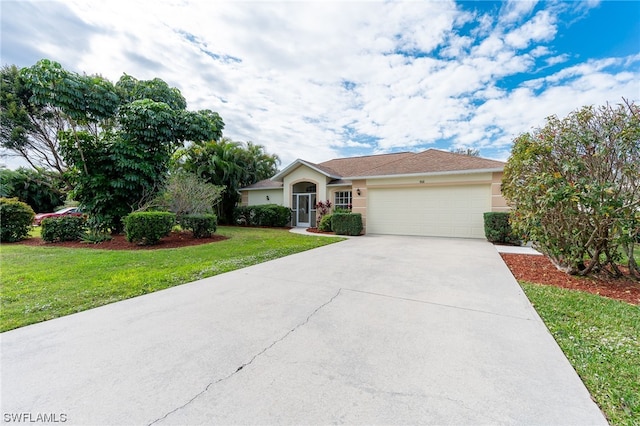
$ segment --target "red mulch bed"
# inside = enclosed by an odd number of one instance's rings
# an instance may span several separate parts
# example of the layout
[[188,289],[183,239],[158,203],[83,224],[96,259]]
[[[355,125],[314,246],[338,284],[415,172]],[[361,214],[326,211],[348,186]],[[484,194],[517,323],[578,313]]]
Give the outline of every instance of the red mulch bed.
[[335,232],[329,231],[321,231],[317,228],[307,228],[306,231],[311,233],[324,234],[335,235]]
[[33,246],[62,247],[75,248],[117,250],[152,250],[174,248],[212,243],[228,239],[228,237],[214,234],[212,237],[199,239],[193,238],[190,232],[172,232],[169,236],[162,238],[158,244],[144,246],[128,242],[123,235],[112,236],[111,240],[95,244],[79,242],[75,241],[71,242],[46,243],[40,238],[31,238],[11,244],[19,244]]
[[627,276],[617,279],[613,278],[604,271],[593,277],[582,277],[570,275],[558,270],[546,256],[518,254],[508,254],[502,253],[501,256],[517,280],[521,280],[533,283],[551,285],[564,288],[583,291],[618,300],[640,306],[640,282]]

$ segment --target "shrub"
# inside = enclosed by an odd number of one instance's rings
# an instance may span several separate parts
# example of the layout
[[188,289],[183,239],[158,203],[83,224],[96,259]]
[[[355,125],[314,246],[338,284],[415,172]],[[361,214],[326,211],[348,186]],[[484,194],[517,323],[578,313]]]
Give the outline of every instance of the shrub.
[[360,235],[363,229],[362,218],[361,214],[357,213],[333,213],[331,222],[333,231],[338,235],[344,235],[355,236]]
[[333,214],[325,214],[320,221],[318,225],[318,230],[325,232],[329,232],[332,231],[332,220]]
[[178,218],[178,222],[183,229],[191,230],[194,238],[206,238],[211,236],[217,230],[217,216],[213,214],[201,214],[199,215],[184,215]]
[[60,216],[62,217],[45,218],[41,223],[41,236],[44,241],[49,243],[67,241],[78,241],[82,239],[86,232],[86,219],[81,216]]
[[484,225],[485,235],[488,241],[492,243],[496,243],[520,245],[521,241],[513,231],[510,224],[510,213],[506,212],[486,212],[484,215]]
[[285,226],[291,221],[291,211],[289,208],[273,204],[265,204],[267,205],[245,206],[237,207],[234,212],[234,219],[236,223],[248,226],[258,226],[281,227]]
[[31,207],[15,198],[0,198],[0,241],[5,242],[13,242],[23,240],[28,236],[35,216],[35,213]]
[[135,242],[142,245],[150,245],[157,244],[162,237],[169,235],[175,222],[175,214],[167,212],[137,212],[127,215],[123,220],[125,233],[127,241],[131,242]]

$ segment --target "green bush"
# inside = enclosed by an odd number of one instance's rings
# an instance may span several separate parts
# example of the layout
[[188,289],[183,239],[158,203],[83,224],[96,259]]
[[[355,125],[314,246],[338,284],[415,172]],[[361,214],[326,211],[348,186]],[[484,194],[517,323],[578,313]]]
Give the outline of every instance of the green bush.
[[265,204],[267,205],[245,206],[237,207],[234,212],[234,218],[235,222],[242,225],[251,226],[283,227],[290,223],[291,217],[291,209],[275,204]]
[[320,221],[318,225],[318,230],[325,232],[329,232],[332,231],[332,218],[333,214],[329,213],[330,214],[325,214]]
[[123,220],[125,233],[127,241],[137,243],[143,245],[150,245],[157,244],[161,238],[167,236],[171,231],[176,219],[175,214],[167,212],[137,212],[127,215]]
[[333,231],[338,235],[344,235],[355,236],[360,235],[363,229],[362,218],[361,214],[357,213],[333,213],[331,222]]
[[0,198],[0,242],[13,242],[25,239],[29,234],[35,215],[35,213],[31,207],[15,198]]
[[521,244],[521,240],[513,231],[511,227],[509,218],[511,213],[505,212],[486,212],[484,215],[484,225],[485,235],[488,241],[492,243],[510,244],[519,245]]
[[41,223],[41,236],[44,241],[49,243],[67,241],[78,241],[82,239],[86,233],[86,219],[81,216],[63,216],[59,217],[45,218]]
[[178,220],[179,225],[184,229],[190,230],[192,233],[194,238],[206,238],[211,236],[217,230],[217,216],[213,214],[201,214],[197,215],[184,215],[179,217]]

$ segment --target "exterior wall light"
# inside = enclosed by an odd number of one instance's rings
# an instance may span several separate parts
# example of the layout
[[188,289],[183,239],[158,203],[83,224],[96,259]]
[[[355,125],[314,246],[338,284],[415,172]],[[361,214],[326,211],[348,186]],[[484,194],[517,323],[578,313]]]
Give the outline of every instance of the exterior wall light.
[[266,200],[270,200],[270,198],[268,194],[266,197]]
[[362,195],[361,194],[361,191],[358,187],[356,191],[358,196]]

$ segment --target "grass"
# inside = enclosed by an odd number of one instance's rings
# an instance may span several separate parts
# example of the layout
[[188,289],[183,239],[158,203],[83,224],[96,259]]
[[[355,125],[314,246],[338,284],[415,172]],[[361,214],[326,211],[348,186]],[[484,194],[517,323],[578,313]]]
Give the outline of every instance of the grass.
[[217,233],[231,238],[224,241],[175,249],[118,251],[94,249],[76,249],[57,247],[36,247],[4,243],[0,248],[2,283],[0,294],[0,332],[82,311],[110,303],[156,291],[333,243],[341,239],[297,235],[284,230],[228,227],[220,227]]
[[581,378],[593,397],[612,425],[640,425],[640,307],[583,292],[527,283],[521,283],[524,290],[550,331]]

